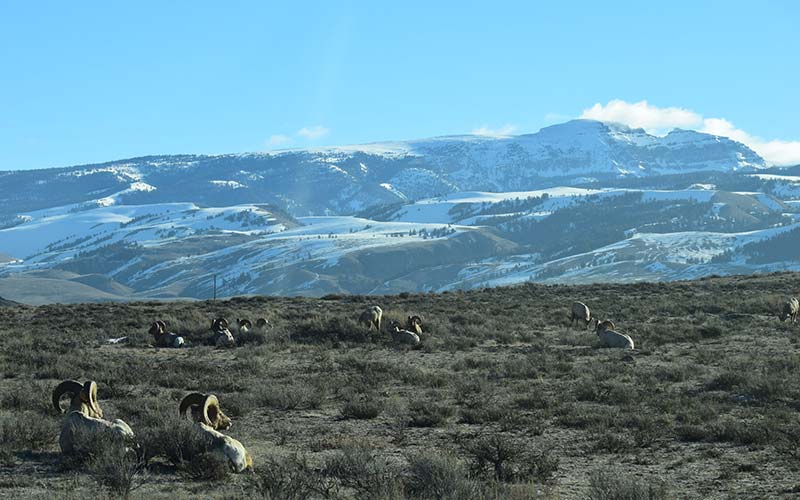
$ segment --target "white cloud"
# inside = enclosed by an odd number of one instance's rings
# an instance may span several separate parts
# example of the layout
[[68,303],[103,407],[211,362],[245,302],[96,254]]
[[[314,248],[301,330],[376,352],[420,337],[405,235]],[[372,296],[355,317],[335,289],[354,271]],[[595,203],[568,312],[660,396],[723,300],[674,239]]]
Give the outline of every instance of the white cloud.
[[271,146],[277,146],[285,144],[293,140],[289,136],[282,134],[275,134],[268,137],[267,144]]
[[654,134],[661,134],[673,128],[685,128],[729,138],[747,145],[771,164],[780,166],[800,164],[800,141],[766,140],[748,133],[738,128],[731,122],[723,118],[706,118],[695,112],[684,108],[670,107],[663,108],[651,105],[646,101],[631,103],[616,99],[610,101],[605,105],[598,103],[582,112],[580,118],[594,119],[600,121],[621,123],[634,128],[643,128]]
[[476,129],[473,129],[471,133],[474,135],[487,136],[494,137],[507,136],[512,134],[516,131],[516,127],[510,124],[507,124],[497,129],[493,129],[488,127],[489,126],[484,125]]
[[297,131],[296,135],[304,138],[310,140],[314,140],[322,137],[328,134],[331,131],[327,128],[322,126],[316,125],[318,126],[304,127]]
[[673,107],[661,108],[651,105],[645,100],[634,103],[630,103],[616,99],[610,101],[605,105],[597,103],[592,107],[583,111],[580,118],[592,119],[600,121],[621,123],[634,128],[642,128],[650,130],[659,130],[677,128],[688,128],[695,127],[702,123],[702,117],[696,113],[686,109]]
[[800,164],[800,141],[767,140],[751,135],[744,131],[735,127],[734,124],[725,119],[715,118],[704,119],[704,124],[701,132],[727,137],[747,145],[766,160],[775,165],[791,165]]

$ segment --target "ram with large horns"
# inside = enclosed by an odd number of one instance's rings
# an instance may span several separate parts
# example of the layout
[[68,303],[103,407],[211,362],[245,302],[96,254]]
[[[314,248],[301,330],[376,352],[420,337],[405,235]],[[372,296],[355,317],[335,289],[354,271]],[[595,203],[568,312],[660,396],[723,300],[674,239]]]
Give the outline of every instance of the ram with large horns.
[[411,331],[417,334],[418,336],[422,334],[422,320],[420,316],[416,315],[412,315],[407,317],[406,326],[406,330]]
[[184,338],[174,333],[167,331],[166,322],[159,320],[154,321],[148,333],[154,337],[157,347],[166,347],[179,348],[184,346],[185,342]]
[[239,333],[245,333],[252,329],[252,324],[250,320],[246,319],[237,319],[236,321]]
[[235,472],[241,472],[247,469],[252,469],[252,458],[240,441],[225,435],[218,431],[229,429],[232,424],[230,419],[222,411],[217,397],[213,394],[191,393],[184,397],[179,406],[179,415],[184,416],[188,410],[202,433],[210,452],[228,461]]
[[232,334],[228,328],[228,321],[224,318],[220,317],[212,320],[211,327],[214,345],[218,347],[235,347],[236,342]]
[[[59,414],[64,413],[60,403],[61,398],[66,394],[70,396],[70,402],[59,438],[59,443],[62,453],[67,454],[85,453],[87,447],[91,447],[91,443],[86,442],[82,439],[89,439],[97,433],[107,431],[116,435],[124,442],[131,442],[134,436],[133,432],[126,422],[117,419],[112,422],[105,420],[97,399],[97,384],[93,381],[88,381],[83,384],[73,380],[64,380],[54,390],[52,396],[52,402],[55,409]],[[80,434],[80,438],[76,438]]]
[[390,335],[395,342],[411,345],[415,345],[420,343],[420,338],[418,334],[412,331],[403,329],[401,325],[398,321],[394,320],[389,324]]

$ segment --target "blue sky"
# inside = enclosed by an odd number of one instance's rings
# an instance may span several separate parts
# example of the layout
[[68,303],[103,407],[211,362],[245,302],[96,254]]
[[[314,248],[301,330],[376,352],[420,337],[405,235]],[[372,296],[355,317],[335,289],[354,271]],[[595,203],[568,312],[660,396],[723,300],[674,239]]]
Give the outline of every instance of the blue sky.
[[462,133],[525,133],[581,115],[641,125],[655,132],[679,126],[729,135],[752,146],[778,163],[800,163],[800,91],[799,2],[671,1],[657,6],[647,2],[508,2],[399,2],[378,9],[374,2],[322,2],[214,2],[3,2],[0,12],[0,169],[42,168],[103,161],[150,154],[239,152],[413,138]]

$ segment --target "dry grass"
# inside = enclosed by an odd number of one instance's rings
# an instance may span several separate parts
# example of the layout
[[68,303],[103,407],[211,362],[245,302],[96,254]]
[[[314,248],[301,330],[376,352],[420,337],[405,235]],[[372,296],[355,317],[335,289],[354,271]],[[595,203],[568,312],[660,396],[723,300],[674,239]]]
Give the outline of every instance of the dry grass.
[[[798,274],[779,274],[746,278],[715,278],[691,283],[541,287],[531,286],[440,294],[406,294],[392,297],[240,298],[217,302],[104,304],[0,308],[0,497],[28,498],[75,497],[188,498],[196,496],[234,498],[794,498],[800,491],[800,415],[800,326],[779,323],[771,312],[780,298],[797,292]],[[97,380],[106,417],[125,419],[136,432],[140,455],[136,459],[106,451],[79,465],[61,459],[57,442],[61,419],[49,407],[50,390],[65,378]],[[178,402],[188,390],[216,393],[234,425],[227,433],[243,442],[254,457],[255,473],[231,476],[193,437],[193,427],[177,419]],[[597,348],[594,333],[568,326],[568,306],[579,299],[633,337],[638,349],[633,353]],[[385,308],[385,322],[418,313],[426,319],[420,347],[394,346],[389,335],[366,331],[355,322],[360,310],[374,302]],[[275,328],[247,334],[243,348],[219,350],[207,345],[211,317],[268,317]],[[159,317],[191,344],[179,350],[153,348],[146,329]],[[128,345],[105,345],[105,338],[129,336]]]

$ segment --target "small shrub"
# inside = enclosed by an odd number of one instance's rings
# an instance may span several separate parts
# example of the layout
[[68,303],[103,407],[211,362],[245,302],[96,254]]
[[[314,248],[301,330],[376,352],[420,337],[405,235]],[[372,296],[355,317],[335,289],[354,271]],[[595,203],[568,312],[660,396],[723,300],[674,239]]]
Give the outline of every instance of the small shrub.
[[495,480],[509,482],[515,479],[519,474],[521,467],[519,462],[524,453],[524,448],[517,442],[498,434],[494,434],[489,436],[477,439],[466,444],[465,451],[472,457],[472,473],[478,475],[491,474]]
[[634,443],[628,436],[611,432],[602,432],[595,435],[594,449],[599,452],[622,453],[629,451],[634,448]]
[[671,496],[665,482],[659,479],[648,480],[641,480],[624,474],[617,470],[597,470],[590,475],[590,488],[589,499],[594,500],[668,500]]
[[346,402],[341,411],[343,417],[347,419],[372,419],[377,417],[384,410],[384,404],[382,400],[369,397],[365,398],[357,397]]
[[414,401],[409,406],[409,426],[414,427],[436,427],[444,424],[448,418],[452,416],[455,410],[452,407],[446,406],[430,401]]
[[338,498],[338,483],[327,478],[319,471],[309,465],[305,456],[295,456],[289,457],[266,457],[262,459],[263,465],[257,468],[250,480],[250,487],[261,497],[269,499],[294,500],[304,500],[312,498]]
[[260,407],[264,406],[282,410],[291,410],[301,408],[308,408],[312,409],[319,408],[325,397],[325,393],[322,387],[318,385],[313,385],[304,381],[294,381],[287,384],[273,384],[261,386],[252,394],[253,402],[253,407]]
[[337,454],[327,460],[323,468],[323,476],[337,479],[342,486],[355,490],[359,498],[394,498],[399,496],[400,482],[398,471],[387,461],[375,455],[371,450],[358,446],[346,446]]
[[209,445],[203,432],[198,429],[196,425],[187,420],[174,417],[164,419],[160,425],[140,431],[140,439],[146,460],[159,456],[164,457],[177,467],[193,461],[197,457],[207,452]]
[[180,469],[188,476],[194,480],[199,481],[221,481],[227,478],[231,470],[229,462],[225,457],[216,453],[204,452],[193,457],[191,461],[183,463]]
[[406,481],[405,492],[410,498],[431,499],[450,499],[455,500],[476,497],[476,485],[468,479],[467,471],[463,465],[453,457],[448,455],[426,454],[409,457],[409,472]]
[[553,481],[560,465],[559,459],[553,455],[550,449],[544,449],[544,450],[529,452],[527,458],[527,476],[539,483],[548,483]]
[[25,411],[0,417],[0,449],[9,451],[36,450],[42,450],[50,446],[54,435],[58,435],[59,431],[57,423],[53,420],[31,411]]
[[87,469],[91,477],[100,485],[107,488],[116,495],[127,500],[133,491],[142,485],[144,465],[140,457],[109,433],[100,433],[88,460]]

